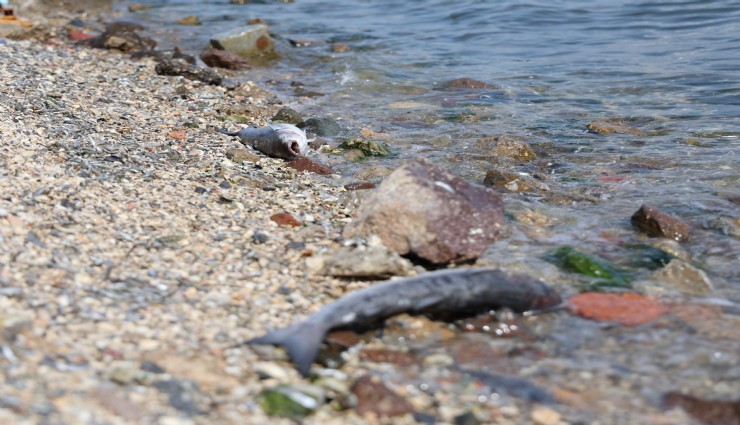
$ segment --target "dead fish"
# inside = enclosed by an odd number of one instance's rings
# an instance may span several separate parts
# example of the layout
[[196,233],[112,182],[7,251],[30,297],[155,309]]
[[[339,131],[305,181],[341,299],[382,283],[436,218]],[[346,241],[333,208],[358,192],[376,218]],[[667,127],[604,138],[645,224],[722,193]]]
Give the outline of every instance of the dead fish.
[[259,151],[269,156],[287,159],[291,159],[305,154],[308,148],[308,143],[306,135],[304,131],[293,125],[289,124],[271,124],[264,127],[251,126],[235,132],[230,132],[224,129],[218,129],[217,131],[230,136],[239,136],[242,144],[250,145]]
[[463,269],[438,271],[403,279],[379,283],[341,298],[301,321],[246,342],[246,344],[269,344],[283,346],[301,374],[306,377],[327,332],[334,329],[353,328],[366,328],[379,325],[387,318],[401,313],[423,314],[446,319],[472,316],[496,308],[507,307],[517,312],[549,308],[561,303],[560,296],[538,280],[525,275],[511,274],[500,269]]

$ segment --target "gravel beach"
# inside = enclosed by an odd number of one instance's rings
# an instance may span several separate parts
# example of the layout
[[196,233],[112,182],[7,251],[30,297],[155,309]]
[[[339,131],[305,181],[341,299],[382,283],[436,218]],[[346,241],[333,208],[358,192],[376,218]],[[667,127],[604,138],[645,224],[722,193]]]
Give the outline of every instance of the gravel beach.
[[[309,379],[300,376],[282,350],[267,346],[246,346],[241,343],[304,318],[346,294],[374,284],[371,278],[340,279],[317,273],[325,257],[342,252],[344,262],[372,257],[393,263],[393,274],[414,274],[426,270],[373,245],[378,241],[356,242],[342,233],[357,214],[339,175],[302,172],[244,146],[216,130],[241,128],[245,121],[264,126],[284,105],[272,94],[251,81],[229,88],[155,73],[156,61],[79,45],[60,34],[68,17],[44,25],[44,41],[0,38],[0,392],[0,425],[155,424],[410,424],[419,423],[560,425],[571,423],[632,424],[683,424],[712,423],[690,416],[708,403],[719,403],[722,414],[736,408],[740,368],[736,351],[740,316],[724,312],[719,304],[644,302],[656,311],[652,324],[595,322],[562,311],[525,317],[508,312],[455,324],[404,315],[388,320],[383,332],[330,334]],[[567,295],[574,292],[556,266],[536,262],[544,283]],[[689,353],[677,353],[671,348],[674,341],[697,348]],[[502,260],[516,255],[515,248],[503,248]],[[490,256],[475,265],[497,266]]]

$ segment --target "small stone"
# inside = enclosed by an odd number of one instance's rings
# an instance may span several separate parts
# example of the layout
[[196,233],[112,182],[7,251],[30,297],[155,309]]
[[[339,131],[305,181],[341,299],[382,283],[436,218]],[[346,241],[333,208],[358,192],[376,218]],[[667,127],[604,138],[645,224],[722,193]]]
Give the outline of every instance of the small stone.
[[558,412],[548,407],[542,406],[536,406],[531,413],[531,418],[534,424],[539,425],[556,425],[560,422],[561,416]]
[[374,183],[364,182],[355,182],[357,183],[353,183],[345,184],[344,186],[345,190],[349,191],[374,189],[377,187]]
[[139,3],[134,3],[130,5],[129,4],[128,10],[131,12],[137,12],[147,10],[151,7],[150,6]]
[[75,41],[88,40],[92,38],[94,38],[94,36],[83,31],[78,29],[73,29],[69,31],[68,30],[67,37],[70,41]]
[[139,28],[133,28],[126,26],[122,23],[116,23],[119,25],[109,24],[105,31],[98,36],[85,40],[81,40],[79,43],[98,48],[117,50],[124,52],[128,52],[144,50],[152,50],[156,46],[156,42],[150,38],[142,36],[135,31]]
[[237,164],[241,164],[245,162],[250,162],[255,163],[260,161],[261,156],[251,150],[244,148],[232,148],[225,151],[225,156],[232,161]]
[[634,213],[631,219],[632,224],[644,233],[652,237],[663,237],[673,239],[680,242],[688,240],[691,229],[689,224],[680,219],[663,212],[655,207],[645,204],[643,204],[638,211]]
[[626,125],[622,120],[616,119],[609,119],[607,120],[597,120],[593,121],[586,126],[589,131],[602,135],[609,134],[629,134],[637,136],[643,136],[646,134],[637,128]]
[[682,292],[694,295],[705,295],[711,292],[713,288],[711,281],[704,271],[696,268],[686,262],[679,259],[672,259],[668,265],[656,271],[652,274],[651,279],[668,283],[673,287]]
[[297,420],[310,414],[324,403],[324,399],[318,399],[316,392],[307,393],[301,388],[286,385],[263,390],[258,397],[259,404],[266,413],[271,416],[285,417]]
[[284,368],[275,363],[271,362],[257,362],[252,365],[253,371],[259,375],[262,379],[271,378],[276,379],[279,381],[287,381],[290,376],[289,372]]
[[293,160],[287,163],[287,167],[295,169],[302,172],[309,172],[322,175],[329,175],[333,174],[333,170],[330,168],[320,164],[304,156]]
[[330,255],[323,257],[323,274],[338,277],[350,277],[369,278],[374,277],[385,278],[400,275],[407,275],[413,268],[413,264],[408,260],[393,252],[389,252],[384,246],[374,247],[344,248]]
[[358,179],[365,180],[374,180],[383,178],[391,174],[394,171],[386,167],[380,166],[370,166],[359,171],[356,176]]
[[204,413],[209,410],[210,401],[201,391],[197,383],[189,380],[169,379],[171,380],[158,381],[154,382],[153,386],[163,393],[168,395],[170,405],[179,411],[189,415],[199,415]]
[[257,231],[259,232],[255,232],[252,238],[253,243],[258,244],[262,244],[266,243],[269,239],[268,235],[264,233]]
[[301,226],[301,222],[299,221],[290,214],[286,212],[278,213],[271,216],[269,219],[281,226],[288,226],[297,227]]
[[582,293],[570,297],[567,302],[567,309],[573,314],[593,320],[615,322],[627,326],[634,326],[653,321],[668,312],[668,308],[662,304],[634,293],[617,294],[599,293]]
[[548,189],[547,185],[526,174],[503,171],[494,168],[487,171],[483,181],[483,185],[504,189],[510,192],[531,192],[539,189],[546,190]]

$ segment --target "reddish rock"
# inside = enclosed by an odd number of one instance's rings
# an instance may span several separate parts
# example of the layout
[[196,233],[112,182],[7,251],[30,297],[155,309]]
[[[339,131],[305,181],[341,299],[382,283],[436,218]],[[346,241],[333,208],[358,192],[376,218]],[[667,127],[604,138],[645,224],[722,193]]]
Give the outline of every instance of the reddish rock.
[[301,225],[301,222],[299,221],[290,214],[286,212],[274,214],[269,219],[281,226],[290,226],[297,227]]
[[631,220],[632,224],[644,233],[653,237],[663,237],[673,239],[680,242],[688,240],[691,229],[689,224],[678,218],[672,216],[659,210],[655,207],[645,204],[643,204],[639,210],[632,215]]
[[394,171],[361,205],[356,218],[344,231],[345,238],[377,234],[389,249],[402,255],[413,254],[432,263],[441,263],[465,261],[477,258],[494,241],[499,238],[504,224],[503,202],[499,194],[492,190],[469,183],[442,170],[426,159],[418,158],[409,161]]
[[485,82],[464,77],[465,78],[459,78],[447,81],[442,84],[442,88],[453,89],[471,89],[490,88],[494,87]]
[[78,29],[73,29],[68,32],[67,36],[69,40],[74,41],[88,40],[89,39],[94,38],[94,36],[83,31]]
[[210,48],[210,49],[203,51],[200,56],[204,63],[210,67],[217,67],[226,69],[237,70],[249,69],[251,66],[245,59],[229,51]]
[[595,320],[616,322],[628,326],[634,326],[655,320],[668,312],[668,308],[662,304],[639,295],[631,293],[621,294],[595,293],[582,293],[569,298],[567,302],[569,311],[573,314]]
[[364,416],[373,414],[379,417],[393,417],[402,416],[413,412],[413,409],[409,402],[389,389],[381,382],[380,378],[373,376],[363,376],[356,381],[352,388],[353,393],[357,396],[356,412],[360,415]]
[[295,169],[299,171],[306,171],[322,175],[331,175],[334,171],[330,168],[315,162],[307,157],[301,157],[287,163],[288,167]]
[[169,136],[172,138],[179,140],[183,140],[187,138],[187,134],[185,130],[175,130],[171,132],[170,131]]

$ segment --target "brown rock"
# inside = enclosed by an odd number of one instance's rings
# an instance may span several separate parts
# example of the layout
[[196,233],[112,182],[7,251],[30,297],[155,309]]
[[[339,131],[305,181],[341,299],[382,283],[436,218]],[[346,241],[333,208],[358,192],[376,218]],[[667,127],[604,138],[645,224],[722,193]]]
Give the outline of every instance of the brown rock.
[[447,81],[442,83],[442,87],[448,89],[471,89],[490,88],[494,88],[487,83],[469,78],[464,77]]
[[68,31],[67,36],[69,40],[74,41],[88,40],[92,38],[94,38],[94,36],[83,31],[78,29],[73,29]]
[[689,225],[680,219],[667,214],[650,205],[643,204],[639,210],[632,215],[631,221],[634,226],[647,235],[654,237],[666,237],[680,242],[688,240],[691,229]]
[[489,244],[499,238],[504,223],[502,198],[496,192],[469,183],[442,170],[426,159],[418,158],[409,161],[394,171],[362,204],[354,221],[345,229],[344,234],[347,238],[377,234],[387,248],[402,255],[411,253],[434,263],[445,263],[453,261],[464,261],[476,258],[486,249]]
[[299,221],[290,214],[286,212],[274,214],[269,219],[281,226],[288,226],[297,227],[301,225],[301,222]]
[[322,175],[331,175],[334,171],[330,168],[320,164],[306,157],[301,157],[287,163],[288,167],[295,169],[299,171],[305,171],[314,173]]
[[229,51],[210,48],[210,49],[203,51],[200,56],[204,63],[210,67],[217,67],[226,69],[239,70],[248,69],[252,67],[245,59]]
[[476,149],[484,151],[486,156],[501,158],[510,158],[522,162],[528,162],[536,159],[537,157],[527,143],[520,138],[511,136],[499,135],[495,136],[479,138],[475,145]]
[[380,378],[373,376],[363,376],[356,381],[352,388],[353,393],[357,396],[356,412],[360,415],[365,416],[369,414],[373,414],[382,417],[393,417],[402,416],[413,412],[413,409],[409,402],[392,391],[381,382]]
[[645,136],[644,132],[634,127],[629,126],[619,119],[609,119],[607,120],[595,120],[588,124],[587,127],[589,131],[600,134],[629,134],[639,136]]
[[357,183],[353,183],[345,184],[344,186],[345,190],[349,191],[374,189],[377,187],[374,183],[366,182],[355,182]]

